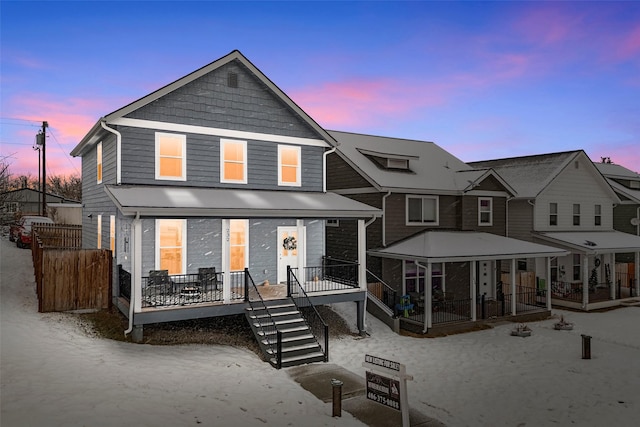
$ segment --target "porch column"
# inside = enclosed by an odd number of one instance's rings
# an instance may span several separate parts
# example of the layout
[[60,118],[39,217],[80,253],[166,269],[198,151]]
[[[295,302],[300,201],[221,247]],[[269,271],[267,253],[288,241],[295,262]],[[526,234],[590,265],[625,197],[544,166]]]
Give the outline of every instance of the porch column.
[[222,234],[221,263],[221,267],[223,271],[223,299],[224,303],[230,303],[231,299],[231,285],[230,264],[230,219],[222,219],[221,224]]
[[551,286],[551,257],[546,257],[546,302],[547,310],[551,310],[552,308],[551,297],[552,297]]
[[635,264],[634,263],[635,268],[635,272],[634,276],[635,282],[635,291],[634,295],[637,297],[640,296],[640,251],[635,252],[635,260],[634,258]]
[[605,280],[606,278],[606,265],[609,265],[609,279],[611,280],[610,287],[610,299],[615,301],[616,297],[616,291],[617,285],[615,281],[615,253],[611,253],[606,255],[605,270]]
[[431,328],[433,324],[432,323],[432,319],[433,315],[432,310],[432,264],[429,260],[426,265],[425,278],[425,287],[424,291],[425,295],[424,308],[425,320],[425,324],[426,328]]
[[511,307],[511,314],[516,315],[516,287],[516,260],[514,257],[511,261],[510,271],[511,291],[512,296]]
[[366,275],[366,230],[365,221],[362,219],[358,219],[357,227],[358,231],[358,281],[360,290],[365,291],[367,290]]
[[471,304],[471,320],[476,322],[477,318],[477,304],[476,281],[477,280],[476,273],[476,261],[470,261],[470,282]]
[[306,272],[306,242],[305,225],[304,220],[298,219],[296,222],[297,233],[298,239],[298,259],[299,273],[304,279]]
[[589,274],[588,261],[588,257],[586,253],[582,255],[583,285],[582,308],[586,310],[588,306],[589,300],[589,293],[588,280]]
[[134,298],[134,312],[140,312],[142,307],[142,288],[141,290],[142,282],[142,225],[140,219],[134,219],[132,222],[131,236],[132,260],[132,295]]

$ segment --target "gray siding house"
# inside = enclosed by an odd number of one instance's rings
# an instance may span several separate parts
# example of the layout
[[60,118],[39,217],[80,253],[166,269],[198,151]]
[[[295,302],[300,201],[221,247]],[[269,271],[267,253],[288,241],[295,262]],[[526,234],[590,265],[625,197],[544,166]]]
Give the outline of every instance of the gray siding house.
[[488,167],[494,169],[517,191],[517,195],[509,202],[508,217],[508,232],[510,237],[551,245],[568,251],[567,255],[551,260],[551,287],[553,304],[577,309],[590,310],[622,304],[638,293],[638,272],[626,280],[620,280],[616,260],[619,255],[625,254],[638,260],[640,248],[640,237],[618,231],[614,229],[614,207],[623,204],[619,194],[582,150],[563,152],[468,163],[475,168]]
[[[370,302],[368,309],[395,328],[417,329],[423,332],[453,323],[475,322],[484,318],[506,315],[511,316],[550,309],[550,301],[543,287],[536,287],[535,280],[528,286],[520,282],[528,260],[540,260],[537,266],[531,261],[532,274],[548,281],[549,269],[543,259],[566,253],[560,249],[507,237],[507,204],[517,193],[498,173],[489,168],[472,168],[434,143],[430,142],[330,131],[331,136],[339,142],[336,151],[328,156],[328,190],[382,209],[382,216],[367,227],[367,238]],[[355,260],[358,248],[343,236],[355,231],[351,224],[332,220],[327,227],[327,253],[334,257]]]
[[[245,312],[251,300],[269,300],[275,293],[286,299],[294,280],[314,304],[356,300],[362,329],[366,288],[364,280],[365,222],[380,215],[379,209],[324,190],[326,154],[337,142],[237,50],[101,118],[73,150],[72,155],[82,157],[83,191],[83,246],[111,248],[118,266],[119,286],[114,286],[114,299],[120,310],[128,316],[135,338],[141,339],[144,324]],[[339,266],[325,257],[325,221],[329,218],[353,223],[355,234],[348,236],[358,249],[357,263]]]

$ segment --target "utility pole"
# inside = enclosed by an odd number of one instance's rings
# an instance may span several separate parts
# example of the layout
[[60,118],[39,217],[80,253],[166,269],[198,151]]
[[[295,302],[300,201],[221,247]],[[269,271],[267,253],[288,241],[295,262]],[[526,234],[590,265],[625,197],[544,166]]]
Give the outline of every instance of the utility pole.
[[42,127],[42,215],[47,217],[46,194],[46,130],[48,126],[48,122],[43,120]]
[[[33,148],[33,149],[38,151],[38,192],[40,192],[42,187],[41,182],[41,151],[40,147],[41,143],[40,141],[41,137],[41,133],[36,134],[36,144]],[[41,206],[41,200],[39,196],[38,198],[38,215],[42,215]]]

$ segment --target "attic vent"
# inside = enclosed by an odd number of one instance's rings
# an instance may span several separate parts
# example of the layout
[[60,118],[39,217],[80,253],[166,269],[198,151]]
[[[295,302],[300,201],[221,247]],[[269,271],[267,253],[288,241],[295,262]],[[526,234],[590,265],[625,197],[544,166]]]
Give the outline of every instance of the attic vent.
[[394,169],[408,169],[408,160],[404,159],[386,159],[387,161],[387,168]]
[[575,169],[579,169],[579,161],[575,161],[574,164]]
[[238,74],[233,72],[229,72],[227,81],[228,87],[234,88],[238,88]]
[[640,188],[640,181],[630,181],[630,188]]

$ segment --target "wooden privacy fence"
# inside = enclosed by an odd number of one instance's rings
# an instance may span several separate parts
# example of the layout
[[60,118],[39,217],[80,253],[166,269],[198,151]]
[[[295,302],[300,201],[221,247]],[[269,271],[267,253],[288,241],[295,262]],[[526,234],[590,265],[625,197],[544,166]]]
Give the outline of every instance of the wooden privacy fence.
[[41,241],[44,247],[59,248],[82,248],[82,226],[78,225],[46,224],[38,224],[33,226],[34,237],[37,234]]
[[[38,299],[38,311],[43,312],[109,308],[111,304],[112,262],[111,251],[103,249],[82,249],[78,247],[52,247],[44,244],[45,241],[52,242],[74,242],[78,245],[81,241],[81,231],[66,231],[67,226],[61,226],[62,230],[57,236],[52,226],[47,231],[43,240],[38,233],[39,229],[34,229],[32,244],[32,254]],[[80,240],[72,235],[76,233],[80,235]]]

